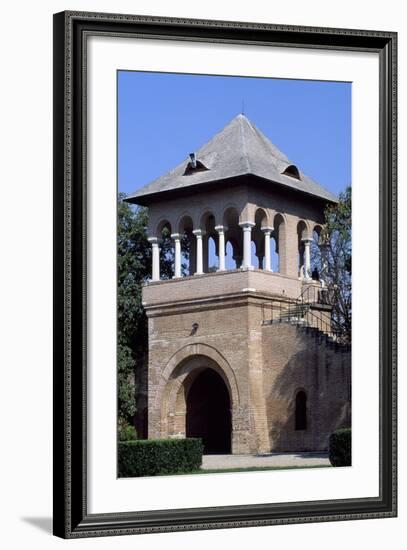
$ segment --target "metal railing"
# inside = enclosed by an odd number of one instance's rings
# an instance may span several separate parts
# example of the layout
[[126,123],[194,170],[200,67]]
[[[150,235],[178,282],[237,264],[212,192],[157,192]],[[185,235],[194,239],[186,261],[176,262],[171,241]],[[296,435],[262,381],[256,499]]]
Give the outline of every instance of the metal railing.
[[274,303],[263,303],[263,323],[270,324],[277,322],[295,324],[326,335],[332,342],[343,343],[347,343],[341,333],[332,329],[331,321],[326,319],[326,313],[313,309],[312,306],[318,305],[331,305],[331,294],[328,288],[320,287],[314,284],[308,284],[301,292],[298,298],[290,302],[279,301],[278,304]]

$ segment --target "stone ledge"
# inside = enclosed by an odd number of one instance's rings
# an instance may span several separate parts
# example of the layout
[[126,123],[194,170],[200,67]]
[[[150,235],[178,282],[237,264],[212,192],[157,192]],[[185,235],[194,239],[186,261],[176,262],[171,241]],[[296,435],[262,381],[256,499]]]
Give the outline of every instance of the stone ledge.
[[266,294],[290,300],[298,297],[302,288],[302,281],[277,273],[257,269],[253,270],[232,270],[211,273],[148,283],[143,288],[143,305],[147,308],[154,305],[172,303],[193,300],[210,299],[216,297],[220,297],[231,294],[247,293],[258,294]]
[[292,303],[292,299],[286,298],[279,295],[246,291],[239,294],[235,293],[209,297],[192,300],[182,300],[144,305],[148,317],[154,317],[162,315],[166,315],[187,313],[195,311],[204,311],[221,309],[225,309],[250,305],[262,308],[265,303],[270,304],[277,302],[281,302]]

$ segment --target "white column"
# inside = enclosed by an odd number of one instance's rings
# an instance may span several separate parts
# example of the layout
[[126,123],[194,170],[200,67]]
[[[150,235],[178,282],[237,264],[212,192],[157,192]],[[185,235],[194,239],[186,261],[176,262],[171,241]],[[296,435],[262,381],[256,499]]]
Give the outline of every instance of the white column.
[[271,238],[271,234],[274,229],[271,227],[263,227],[262,230],[264,234],[264,248],[265,254],[264,269],[268,271],[272,271],[271,263],[270,242]]
[[219,266],[218,271],[222,271],[226,269],[225,266],[225,233],[227,229],[227,227],[220,225],[219,226],[215,226],[215,229],[218,233],[219,242],[218,242],[219,264]]
[[200,229],[195,229],[197,230],[193,230],[193,233],[196,237],[196,270],[195,275],[198,275],[203,274],[203,251],[202,238],[205,234],[205,232]]
[[243,230],[243,260],[242,269],[249,270],[253,268],[251,261],[251,231],[253,226],[254,228],[255,223],[247,221],[248,222],[242,222],[238,224]]
[[160,249],[159,245],[162,241],[156,237],[151,237],[147,239],[152,244],[152,281],[160,281]]
[[307,238],[302,240],[304,244],[304,278],[306,279],[310,279],[311,277],[311,263],[310,250],[310,246],[312,239]]
[[171,234],[171,237],[174,241],[175,249],[175,253],[174,264],[175,262],[174,271],[174,278],[180,278],[181,276],[181,235],[177,233],[173,234]]

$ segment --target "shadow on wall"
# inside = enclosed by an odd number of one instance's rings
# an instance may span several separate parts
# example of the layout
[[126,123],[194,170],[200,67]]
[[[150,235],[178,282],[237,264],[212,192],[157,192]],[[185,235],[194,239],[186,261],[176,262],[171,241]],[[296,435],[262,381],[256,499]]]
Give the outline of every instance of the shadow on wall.
[[[264,349],[274,350],[268,359],[265,370],[271,376],[266,386],[272,388],[266,399],[266,406],[271,423],[270,436],[271,450],[281,452],[324,451],[328,450],[329,435],[338,428],[351,426],[351,351],[338,345],[326,344],[324,337],[316,336],[303,328],[284,325],[275,325],[270,331],[270,339]],[[290,354],[290,349],[296,349],[295,354]]]

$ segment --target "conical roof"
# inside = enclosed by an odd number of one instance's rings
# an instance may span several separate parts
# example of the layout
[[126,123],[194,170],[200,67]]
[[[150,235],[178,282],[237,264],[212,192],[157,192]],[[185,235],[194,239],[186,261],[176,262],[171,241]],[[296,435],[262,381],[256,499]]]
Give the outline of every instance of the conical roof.
[[[220,185],[222,181],[249,175],[259,178],[271,186],[277,185],[333,202],[337,202],[337,197],[308,177],[292,162],[243,114],[239,114],[234,118],[219,132],[195,153],[198,168],[194,170],[191,166],[189,158],[165,174],[130,195],[126,200],[133,203],[147,205],[152,201],[157,199],[160,195],[182,190],[189,191],[202,185]],[[291,175],[283,173],[287,170]]]

